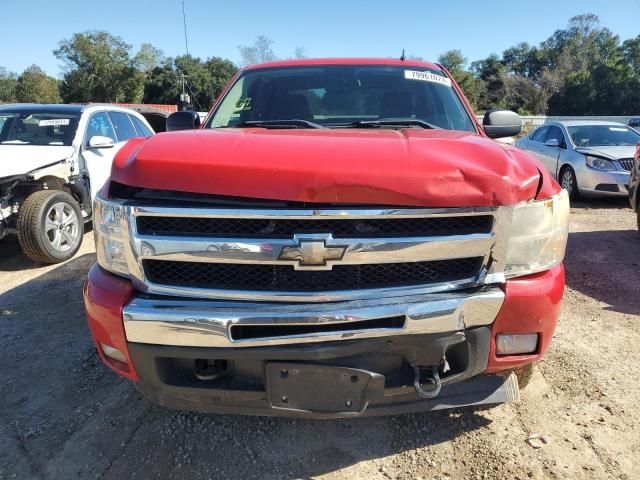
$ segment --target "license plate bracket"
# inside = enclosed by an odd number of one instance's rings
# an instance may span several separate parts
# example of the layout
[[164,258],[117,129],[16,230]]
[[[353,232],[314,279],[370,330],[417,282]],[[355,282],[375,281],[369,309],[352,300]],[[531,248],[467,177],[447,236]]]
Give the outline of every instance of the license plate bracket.
[[307,364],[298,364],[273,362],[266,365],[267,398],[273,408],[320,414],[339,415],[345,416],[362,414],[372,400],[377,396],[382,397],[384,389],[384,376],[376,373],[354,368]]

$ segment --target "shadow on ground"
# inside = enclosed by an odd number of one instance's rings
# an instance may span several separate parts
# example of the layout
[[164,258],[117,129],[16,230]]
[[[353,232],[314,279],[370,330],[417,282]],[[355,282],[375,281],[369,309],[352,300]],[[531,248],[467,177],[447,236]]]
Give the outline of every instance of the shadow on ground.
[[571,208],[607,209],[614,208],[630,208],[630,204],[627,197],[591,197],[593,198],[586,197],[582,197],[579,199],[571,201]]
[[[26,256],[23,252],[16,235],[9,235],[0,240],[0,272],[23,271],[36,269],[41,267],[45,264],[35,262]],[[93,237],[85,235],[92,230],[92,223],[89,222],[84,225],[84,234],[83,243],[88,241],[93,242]]]
[[640,315],[640,284],[637,279],[640,272],[640,236],[637,230],[613,230],[611,231],[576,232],[569,235],[565,265],[567,285],[571,288],[609,305],[608,310]]
[[460,435],[487,425],[488,420],[469,409],[418,415],[338,421],[308,421],[251,417],[218,416],[170,411],[150,404],[126,381],[120,379],[99,362],[86,325],[82,306],[81,285],[96,256],[85,253],[0,295],[0,386],[0,478],[93,478],[305,478],[341,469],[361,462],[448,441]]

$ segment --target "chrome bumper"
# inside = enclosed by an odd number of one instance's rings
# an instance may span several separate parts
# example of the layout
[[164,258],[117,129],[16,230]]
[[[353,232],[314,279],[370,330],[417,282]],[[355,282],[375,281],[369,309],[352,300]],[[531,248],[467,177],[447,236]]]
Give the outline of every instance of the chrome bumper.
[[[247,347],[281,345],[381,337],[385,336],[452,332],[492,324],[504,301],[505,293],[495,285],[468,291],[419,295],[381,299],[315,304],[289,303],[277,304],[271,303],[237,302],[141,297],[134,298],[123,310],[125,333],[129,342],[163,345],[198,347]],[[260,326],[264,332],[271,326],[300,326],[324,325],[323,331],[314,333],[271,336],[263,335],[259,338],[237,339],[233,337],[232,326]],[[405,321],[401,327],[387,328],[366,327],[366,322],[392,317],[404,317]],[[357,321],[358,329],[352,328]]]

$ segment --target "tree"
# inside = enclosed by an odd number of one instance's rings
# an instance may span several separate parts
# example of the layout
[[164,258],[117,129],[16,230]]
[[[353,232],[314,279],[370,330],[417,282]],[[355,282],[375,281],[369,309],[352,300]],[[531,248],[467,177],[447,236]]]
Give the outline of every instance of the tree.
[[492,54],[484,60],[476,61],[471,64],[471,70],[477,77],[484,82],[486,90],[478,102],[478,108],[481,110],[487,110],[493,108],[506,108],[506,87],[505,83],[506,69],[504,65],[496,54]]
[[529,45],[528,43],[523,42],[504,51],[502,57],[502,61],[509,73],[524,77],[536,77],[540,73],[543,63],[540,57],[538,49]]
[[17,75],[13,72],[8,71],[5,67],[0,67],[0,103],[11,103],[16,101],[15,90],[17,83]]
[[184,75],[186,92],[191,96],[192,108],[199,110],[209,110],[224,87],[237,71],[237,68],[231,61],[217,57],[213,57],[205,61],[195,57],[185,55],[170,59],[166,59],[161,65],[148,72],[144,87],[144,101],[148,103],[164,103],[173,104],[177,103],[182,92],[182,80]]
[[294,51],[294,58],[298,59],[302,59],[307,58],[306,52],[304,48],[299,46],[297,46]]
[[58,48],[53,52],[56,57],[64,62],[66,70],[61,88],[62,97],[65,102],[136,102],[140,100],[142,93],[141,85],[143,81],[142,76],[136,74],[137,70],[130,56],[131,46],[119,37],[112,35],[105,31],[93,31],[82,33],[76,33],[70,39],[61,41]]
[[209,90],[210,98],[209,103],[211,107],[215,101],[231,78],[235,75],[238,69],[235,64],[229,60],[218,57],[212,57],[206,61],[206,66],[211,77]]
[[133,64],[137,69],[146,74],[162,64],[165,59],[164,54],[161,50],[149,43],[142,43],[139,50],[132,59]]
[[483,81],[474,77],[474,75],[466,69],[467,60],[459,50],[450,50],[439,56],[438,61],[441,64],[448,70],[459,85],[463,92],[474,108],[478,108],[481,99],[485,93],[485,87]]
[[262,35],[257,37],[253,45],[251,46],[238,46],[242,60],[242,65],[245,66],[277,60],[277,57],[272,48],[274,41],[263,35]]
[[47,75],[41,68],[36,65],[32,65],[25,69],[22,74],[18,77],[15,89],[15,95],[18,102],[29,103],[60,103],[62,100],[60,94],[58,80]]
[[623,42],[621,52],[625,62],[630,66],[634,73],[636,77],[640,78],[640,35],[632,39],[629,39]]
[[177,104],[179,100],[181,80],[175,69],[172,59],[166,59],[161,65],[156,67],[149,72],[144,85],[144,94],[143,99],[144,103],[165,104]]

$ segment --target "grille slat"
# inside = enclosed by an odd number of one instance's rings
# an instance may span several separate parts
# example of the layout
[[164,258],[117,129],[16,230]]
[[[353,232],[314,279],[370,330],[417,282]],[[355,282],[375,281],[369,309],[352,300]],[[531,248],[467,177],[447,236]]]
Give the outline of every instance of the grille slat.
[[634,159],[632,158],[627,158],[623,159],[618,160],[624,170],[631,171],[633,167]]
[[143,265],[147,279],[155,284],[227,290],[243,290],[285,292],[305,292],[355,290],[433,284],[474,278],[479,273],[482,265],[483,257],[417,262],[350,265],[338,265],[327,271],[309,271],[295,270],[291,265],[265,265],[187,262],[156,260],[144,260]]
[[337,219],[276,219],[262,218],[258,219],[236,218],[202,218],[159,216],[141,216],[137,218],[137,231],[143,235],[182,236],[246,237],[291,238],[296,234],[321,233],[331,233],[334,238],[360,238],[444,236],[491,233],[494,219],[492,215],[471,215],[467,216],[408,218]]

